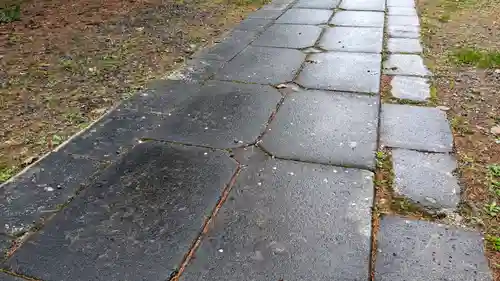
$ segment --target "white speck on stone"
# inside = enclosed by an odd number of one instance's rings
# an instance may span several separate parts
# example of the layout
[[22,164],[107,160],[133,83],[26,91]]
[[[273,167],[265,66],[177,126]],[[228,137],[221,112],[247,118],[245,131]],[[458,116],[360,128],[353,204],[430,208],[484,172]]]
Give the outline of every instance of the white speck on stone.
[[206,153],[205,151],[204,155],[208,155],[207,151]]
[[52,187],[48,186],[44,188],[44,190],[50,192],[54,191],[54,189]]
[[278,167],[273,167],[273,170],[276,170],[277,168]]
[[223,253],[223,249],[219,249],[218,252]]
[[370,180],[372,178],[369,176],[367,176],[364,178]]
[[339,172],[335,169],[332,171],[335,173]]
[[289,175],[293,176],[295,174],[293,172],[289,172]]
[[208,130],[208,127],[205,127],[205,130]]
[[168,116],[171,116],[173,114],[169,113],[168,112]]
[[258,182],[257,185],[260,186],[263,184],[260,182]]
[[350,146],[353,150],[357,145],[357,142],[350,142],[349,144],[349,148]]
[[351,206],[356,206],[356,203],[351,203]]
[[328,183],[328,179],[326,177],[323,181],[323,182]]
[[228,119],[226,118],[228,117],[223,117],[224,120]]

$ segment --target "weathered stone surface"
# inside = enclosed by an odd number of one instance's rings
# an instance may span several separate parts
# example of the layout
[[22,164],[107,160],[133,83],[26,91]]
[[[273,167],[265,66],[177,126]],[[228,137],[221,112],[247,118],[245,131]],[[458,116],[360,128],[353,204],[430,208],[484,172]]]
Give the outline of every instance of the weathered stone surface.
[[337,7],[341,1],[342,0],[300,0],[293,6],[296,8],[303,8],[322,9],[333,9]]
[[201,51],[197,56],[199,58],[211,60],[215,60],[228,61],[233,58],[255,39],[258,33],[254,32],[241,30],[233,30],[229,36],[226,39],[210,48]]
[[392,7],[388,7],[388,14],[391,15],[396,15],[413,16],[417,16],[417,13],[415,8],[411,7],[412,8],[406,7],[398,7],[390,6]]
[[392,154],[393,168],[395,176],[393,186],[394,191],[399,194],[405,196],[412,201],[430,209],[434,209],[439,210],[443,209],[454,210],[459,202],[460,198],[460,188],[454,175],[452,174],[457,167],[456,159],[451,154],[433,153],[427,153],[402,149],[393,149]]
[[408,54],[392,54],[384,63],[384,68],[383,70],[384,74],[400,75],[417,76],[428,76],[431,74],[423,63],[423,59],[418,55]]
[[304,68],[298,77],[296,82],[307,88],[370,93],[378,93],[379,90],[381,55],[377,54],[349,53],[342,52],[332,53],[311,54]]
[[[5,257],[7,252],[12,245],[12,242],[13,238],[2,233],[0,233],[0,255],[1,253],[2,257]],[[2,279],[0,279],[0,280],[4,280]]]
[[383,104],[381,116],[381,142],[384,146],[434,152],[451,152],[453,144],[452,134],[444,112],[435,108],[390,104]]
[[318,91],[306,91],[290,94],[285,100],[270,126],[270,130],[263,137],[262,147],[276,157],[312,162],[370,169],[374,169],[374,160],[377,138],[378,110],[378,98],[370,96],[347,93],[337,93]]
[[420,28],[416,26],[388,26],[388,31],[389,37],[404,38],[419,38]]
[[415,16],[407,16],[393,15],[389,15],[388,18],[388,26],[419,26],[419,20],[418,16],[414,15]]
[[369,271],[371,206],[373,195],[372,172],[273,159],[269,159],[263,163],[243,170],[226,202],[219,212],[191,262],[181,276],[182,281],[204,280],[209,281],[259,280],[367,280]]
[[293,4],[293,0],[281,0],[277,1],[273,1],[270,3],[260,8],[263,10],[283,10],[287,8],[292,2]]
[[400,99],[404,99],[416,101],[426,101],[430,96],[430,87],[428,83],[427,79],[418,77],[394,76],[391,81],[391,92],[392,96]]
[[336,27],[332,28],[327,28],[324,33],[319,43],[320,47],[326,50],[356,52],[365,52],[380,53],[382,50],[383,32],[383,28],[371,28],[349,27]]
[[58,211],[59,205],[66,203],[70,198],[74,196],[79,189],[90,180],[91,176],[98,171],[99,167],[98,162],[80,157],[73,157],[61,152],[53,152],[22,174],[10,182],[4,185],[0,189],[0,233],[16,236],[25,232],[42,219]]
[[231,61],[223,67],[215,77],[220,80],[239,81],[264,84],[277,84],[285,82],[292,81],[299,69],[302,63],[305,59],[305,54],[297,50],[278,48],[256,47],[251,46],[247,48]]
[[166,78],[172,80],[195,81],[202,81],[206,80],[211,76],[219,69],[224,65],[224,61],[214,60],[196,59],[188,60],[184,67],[181,68],[168,75]]
[[387,0],[387,6],[390,7],[402,7],[411,8],[415,7],[415,1],[413,0]]
[[385,0],[374,0],[370,1],[362,0],[343,0],[340,5],[340,8],[347,10],[362,10],[381,11],[385,11]]
[[268,19],[272,20],[278,18],[283,12],[283,10],[279,9],[260,9],[252,13],[247,16],[249,18],[255,18]]
[[0,280],[5,281],[25,281],[24,279],[20,278],[0,272]]
[[148,142],[138,145],[117,164],[110,167],[89,187],[82,192],[71,204],[51,220],[49,224],[27,242],[7,261],[8,267],[20,273],[46,280],[152,280],[165,281],[180,263],[202,228],[204,221],[217,203],[226,184],[228,184],[237,166],[225,153],[206,149]]
[[269,26],[272,22],[273,21],[268,19],[252,18],[248,18],[242,21],[241,21],[239,25],[234,28],[238,30],[251,31],[255,31],[259,32],[265,30],[267,26]]
[[368,27],[378,27],[382,28],[384,25],[384,12],[354,11],[338,11],[333,17],[330,21],[330,24],[341,26],[347,26]]
[[255,46],[276,47],[293,48],[303,48],[313,46],[323,30],[319,26],[302,25],[277,24],[271,26],[251,44]]
[[422,53],[423,50],[421,45],[419,39],[401,38],[389,38],[388,40],[388,44],[387,46],[390,53]]
[[447,226],[425,221],[411,221],[396,217],[384,217],[381,222],[377,243],[379,250],[376,257],[375,280],[380,281],[411,280],[436,280],[459,281],[467,280],[484,281],[493,281],[483,250],[483,240],[479,232],[470,232]]
[[308,24],[313,25],[322,24],[326,24],[334,12],[330,10],[308,9],[290,9],[284,13],[281,17],[277,19],[276,23],[299,24]]

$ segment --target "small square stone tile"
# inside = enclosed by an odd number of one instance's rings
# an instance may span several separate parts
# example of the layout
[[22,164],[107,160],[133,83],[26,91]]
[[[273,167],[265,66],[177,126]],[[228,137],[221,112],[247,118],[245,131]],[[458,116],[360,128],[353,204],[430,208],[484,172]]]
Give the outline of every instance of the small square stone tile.
[[410,8],[415,7],[415,1],[413,0],[387,0],[387,6],[390,7],[403,7]]
[[413,38],[418,39],[420,36],[420,28],[417,26],[388,26],[388,31],[389,37],[396,38]]
[[388,26],[420,26],[418,16],[414,15],[414,16],[391,15],[389,15],[388,18]]
[[453,139],[449,124],[445,113],[439,109],[426,107],[392,104],[383,104],[381,115],[381,144],[388,147],[409,149],[432,152],[451,152],[453,145]]
[[222,42],[218,43],[211,47],[203,50],[195,56],[198,58],[210,60],[215,60],[228,61],[232,59],[255,39],[258,33],[254,32],[241,30],[233,30]]
[[342,0],[300,0],[293,6],[296,8],[303,8],[322,9],[333,9],[337,7],[341,1]]
[[390,53],[422,53],[423,50],[419,39],[401,38],[389,38],[388,40],[388,44],[387,46]]
[[272,23],[272,20],[267,19],[253,18],[248,18],[242,21],[241,21],[239,25],[234,28],[238,30],[262,32],[260,31],[262,31]]
[[274,20],[275,19],[282,15],[284,10],[276,9],[260,9],[252,13],[251,13],[246,17],[250,18],[257,18]]
[[480,281],[492,281],[492,275],[485,257],[484,248],[484,240],[479,232],[471,232],[456,228],[427,221],[408,220],[403,218],[388,216],[382,218],[377,240],[378,248],[375,269],[375,280],[380,281],[411,280],[436,280],[459,281],[471,280]]
[[368,27],[378,27],[382,28],[384,25],[384,12],[356,11],[338,11],[333,17],[330,21],[330,24],[341,26],[347,26]]
[[383,32],[383,28],[371,28],[349,27],[335,27],[331,28],[327,28],[324,33],[319,43],[320,47],[326,50],[354,52],[365,52],[380,53],[382,50]]
[[216,74],[215,79],[265,84],[277,84],[292,81],[299,69],[302,63],[305,59],[305,54],[297,50],[278,48],[256,47],[249,46],[231,61],[228,63]]
[[369,1],[363,0],[343,0],[340,5],[340,8],[347,10],[359,10],[378,11],[385,11],[385,0],[373,0]]
[[415,8],[401,7],[397,7],[391,6],[393,7],[388,7],[388,14],[391,15],[396,15],[413,16],[417,16],[417,13]]
[[393,190],[398,194],[404,196],[413,202],[432,210],[455,210],[460,200],[460,189],[456,177],[452,174],[457,168],[456,160],[452,155],[445,153],[427,153],[416,151],[401,149],[392,149],[392,157],[394,176]]
[[306,62],[305,66],[297,78],[297,83],[307,88],[331,90],[368,93],[379,93],[381,55],[377,54],[334,52],[329,53],[312,54]]
[[400,75],[417,76],[427,76],[431,75],[431,74],[424,64],[422,59],[419,55],[405,54],[391,54],[388,59],[384,63],[384,74]]
[[295,48],[303,48],[313,46],[319,37],[323,29],[317,26],[304,25],[276,24],[271,26],[251,44],[255,46],[274,47]]
[[306,9],[290,9],[284,13],[281,17],[276,20],[276,23],[297,24],[309,24],[311,25],[326,24],[334,12],[330,10]]
[[409,100],[416,101],[426,101],[430,96],[430,87],[427,79],[419,77],[395,76],[391,78],[391,95],[396,98]]
[[277,157],[288,159],[369,169],[374,169],[374,156],[376,148],[378,116],[378,98],[373,96],[345,93],[337,93],[318,91],[304,91],[288,95],[270,126],[270,130],[263,136],[262,145],[268,152]]

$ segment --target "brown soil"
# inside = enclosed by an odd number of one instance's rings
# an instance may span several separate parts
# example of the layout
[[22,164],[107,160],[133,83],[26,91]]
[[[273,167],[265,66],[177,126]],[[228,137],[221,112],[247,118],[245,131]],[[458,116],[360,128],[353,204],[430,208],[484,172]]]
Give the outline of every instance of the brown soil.
[[224,32],[243,19],[247,13],[260,7],[265,0],[111,0],[107,1],[93,0],[44,0],[40,1],[24,0],[21,4],[21,20],[10,23],[0,23],[0,121],[2,125],[0,131],[0,182],[37,158],[100,116],[116,102],[140,89],[149,80],[163,76],[197,48],[210,44]]

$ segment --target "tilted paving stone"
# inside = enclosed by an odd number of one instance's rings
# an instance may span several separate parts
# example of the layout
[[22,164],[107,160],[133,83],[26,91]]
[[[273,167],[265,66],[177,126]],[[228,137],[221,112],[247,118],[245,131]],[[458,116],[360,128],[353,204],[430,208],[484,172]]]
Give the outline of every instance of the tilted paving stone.
[[439,109],[426,107],[391,104],[383,104],[381,115],[381,144],[388,147],[409,149],[433,152],[451,152],[453,145],[453,137],[445,113]]
[[384,25],[384,12],[356,11],[338,11],[333,17],[330,21],[330,24],[341,26],[347,26],[368,27],[378,27],[382,28]]
[[334,27],[325,29],[325,31],[319,43],[320,47],[326,50],[354,52],[363,52],[380,53],[382,50],[383,32],[383,28],[371,28],[349,27]]
[[346,10],[362,10],[381,11],[385,11],[385,0],[374,0],[370,1],[362,0],[343,0],[340,5],[339,7]]
[[415,16],[409,16],[393,15],[389,15],[388,18],[388,26],[419,26],[419,20],[418,16],[414,15]]
[[327,53],[313,54],[309,56],[303,69],[297,79],[297,83],[307,88],[343,91],[347,91],[369,93],[378,93],[380,84],[380,74],[381,54],[334,52]]
[[253,46],[275,47],[294,48],[303,48],[313,46],[319,37],[323,29],[317,26],[304,25],[276,24],[271,26],[252,43]]
[[232,59],[256,38],[257,34],[256,32],[240,30],[233,30],[226,39],[210,48],[201,51],[201,53],[196,55],[197,58],[212,60],[228,61]]
[[337,7],[341,1],[342,0],[299,0],[294,6],[294,8],[304,8],[323,9],[333,9]]
[[225,62],[224,61],[214,60],[201,59],[193,58],[195,59],[188,60],[186,64],[181,68],[175,71],[165,78],[173,80],[194,81],[202,81],[206,80],[222,67]]
[[389,37],[396,38],[419,38],[420,36],[420,28],[417,26],[388,26],[388,29],[387,27]]
[[303,91],[288,95],[270,126],[270,130],[264,135],[261,146],[274,156],[289,159],[328,164],[373,169],[377,138],[377,130],[379,105],[377,97],[357,94],[317,91]]
[[413,16],[417,16],[417,12],[415,8],[401,7],[388,7],[388,15],[398,15]]
[[422,47],[420,43],[419,39],[401,38],[389,38],[388,40],[387,47],[390,53],[422,53],[423,51]]
[[25,281],[25,279],[24,279],[10,275],[8,275],[4,273],[0,272],[0,280],[5,281]]
[[415,1],[413,0],[387,0],[387,6],[390,7],[403,7],[410,8],[415,7]]
[[273,20],[268,19],[252,18],[248,18],[240,22],[240,24],[235,27],[236,30],[253,31],[260,32],[264,30],[270,25],[272,24]]
[[423,102],[430,98],[430,87],[427,79],[419,77],[395,76],[391,78],[391,95],[396,98]]
[[281,17],[276,20],[276,23],[297,24],[307,24],[311,25],[326,24],[334,12],[331,10],[307,9],[290,9],[284,13]]
[[456,178],[453,173],[457,167],[456,159],[452,155],[445,153],[427,153],[402,149],[392,149],[392,158],[394,174],[394,179],[393,188],[396,193],[405,196],[413,202],[421,205],[431,210],[455,210],[460,200],[460,188]]
[[386,61],[384,61],[384,65],[383,73],[386,74],[398,75],[417,76],[430,76],[431,74],[427,68],[424,64],[423,59],[419,55],[411,54],[391,54]]
[[215,79],[219,80],[236,81],[264,84],[277,84],[292,81],[299,69],[305,59],[305,54],[297,50],[279,48],[257,47],[249,46],[242,52],[226,65],[215,75]]
[[249,18],[255,18],[268,19],[273,20],[277,18],[283,14],[284,10],[278,9],[260,9],[256,11],[251,13],[246,17]]
[[192,260],[179,279],[183,281],[200,280],[214,281],[260,280],[368,280],[370,248],[371,212],[373,193],[373,174],[367,171],[273,159],[269,159],[264,162],[243,169],[225,204],[220,210]]
[[228,184],[238,165],[226,153],[193,147],[146,142],[137,146],[118,163],[106,169],[92,185],[87,188],[62,211],[58,214],[39,232],[23,245],[6,263],[9,269],[28,276],[35,276],[43,280],[152,280],[167,280],[183,259],[201,230],[204,222],[218,201],[224,188]]
[[380,281],[413,280],[436,280],[459,281],[467,280],[482,281],[493,281],[484,253],[483,239],[480,233],[467,231],[452,227],[426,221],[417,221],[396,217],[384,217],[381,222],[377,240],[378,250],[376,258],[375,275],[375,280]]

